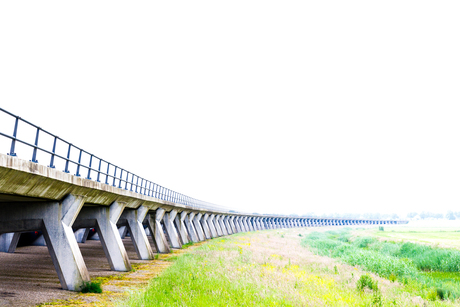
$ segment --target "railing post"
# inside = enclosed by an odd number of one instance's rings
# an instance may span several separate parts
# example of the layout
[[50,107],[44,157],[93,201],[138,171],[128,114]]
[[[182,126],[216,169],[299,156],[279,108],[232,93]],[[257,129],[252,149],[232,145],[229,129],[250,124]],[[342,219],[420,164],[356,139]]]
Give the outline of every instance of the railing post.
[[40,128],[37,128],[36,136],[35,141],[35,145],[33,151],[32,159],[31,161],[35,163],[38,163],[38,160],[36,158],[37,152],[37,148],[38,144],[39,134]]
[[77,166],[77,168],[75,176],[80,177],[80,172],[79,174],[81,159],[82,153],[82,149],[80,149],[79,158]]
[[85,179],[91,180],[90,174],[92,165],[92,160],[93,156],[91,153],[90,158],[89,164],[87,178]]
[[50,163],[49,167],[51,168],[55,168],[54,161],[55,152],[56,148],[57,137],[55,135],[54,139],[52,153],[50,161]]
[[98,171],[97,180],[95,181],[100,182],[100,174],[102,159],[99,159],[99,164]]
[[16,140],[17,132],[19,117],[16,117],[14,129],[13,133],[13,137],[12,141],[9,155],[12,156],[16,156],[15,150],[15,146]]
[[116,187],[115,183],[116,179],[116,172],[118,167],[115,165],[114,175],[113,178],[113,182],[112,186]]
[[107,162],[107,170],[105,176],[106,174],[106,179],[105,184],[108,184],[109,172],[110,163]]
[[65,168],[64,172],[67,173],[69,173],[68,167],[69,165],[70,154],[71,148],[72,145],[69,143],[68,151],[67,156],[65,167]]
[[121,189],[122,181],[122,179],[123,169],[121,169],[119,181],[119,186],[117,187]]

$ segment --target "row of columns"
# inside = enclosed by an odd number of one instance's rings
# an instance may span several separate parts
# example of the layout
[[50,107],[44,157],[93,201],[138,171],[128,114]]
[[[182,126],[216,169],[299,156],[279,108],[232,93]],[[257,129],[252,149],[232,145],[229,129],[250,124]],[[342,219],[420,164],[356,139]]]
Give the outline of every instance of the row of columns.
[[125,203],[115,201],[109,206],[84,206],[84,196],[70,195],[60,202],[17,202],[0,206],[0,252],[14,252],[21,232],[42,231],[44,241],[49,251],[63,289],[80,290],[84,282],[89,281],[90,277],[78,244],[86,241],[92,228],[96,232],[112,270],[117,271],[131,271],[131,265],[122,240],[128,231],[139,259],[149,260],[154,258],[154,253],[147,237],[147,233],[152,236],[155,249],[158,253],[169,253],[172,248],[179,248],[190,242],[198,242],[213,238],[236,233],[268,229],[336,225],[349,225],[368,224],[372,221],[340,220],[305,218],[270,217],[219,214],[182,209],[149,208],[142,205],[136,209],[128,208]]

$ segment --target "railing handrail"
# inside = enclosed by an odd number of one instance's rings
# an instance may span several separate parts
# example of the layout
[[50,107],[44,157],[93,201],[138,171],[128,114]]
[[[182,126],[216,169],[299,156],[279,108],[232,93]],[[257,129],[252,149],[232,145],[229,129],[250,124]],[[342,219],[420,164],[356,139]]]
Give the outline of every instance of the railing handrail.
[[[49,167],[55,168],[54,159],[59,158],[65,162],[65,168],[63,172],[69,173],[69,162],[76,166],[76,176],[81,176],[81,168],[86,169],[87,173],[86,179],[93,180],[91,177],[91,172],[97,174],[97,181],[100,182],[101,175],[105,177],[105,184],[132,191],[141,194],[149,196],[194,208],[210,209],[220,211],[229,212],[229,208],[193,198],[183,194],[179,193],[148,180],[95,155],[83,149],[32,123],[0,107],[0,111],[14,118],[15,120],[13,136],[0,131],[0,136],[11,140],[11,146],[8,155],[12,156],[16,156],[15,150],[16,142],[21,143],[33,149],[31,162],[37,163],[37,150],[51,155]],[[35,145],[17,137],[17,133],[20,121],[36,129]],[[38,145],[40,133],[44,133],[54,138],[52,150],[43,148]],[[62,141],[67,147],[67,157],[56,153],[56,145],[57,141]],[[89,166],[81,162],[82,153],[89,156]],[[79,157],[77,162],[70,157],[72,149],[76,150]],[[100,164],[96,169],[93,163],[93,159]],[[101,170],[102,164],[107,164],[107,170]],[[112,166],[113,172],[109,171]],[[118,181],[118,185],[114,184]]]

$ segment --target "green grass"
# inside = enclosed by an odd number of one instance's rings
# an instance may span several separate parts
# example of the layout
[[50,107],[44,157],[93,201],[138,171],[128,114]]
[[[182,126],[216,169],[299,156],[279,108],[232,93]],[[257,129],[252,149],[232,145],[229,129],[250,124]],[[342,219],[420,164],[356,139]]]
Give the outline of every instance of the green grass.
[[406,242],[381,242],[371,236],[357,237],[352,242],[339,239],[347,236],[349,230],[320,233],[313,233],[302,240],[302,245],[312,247],[318,254],[338,258],[351,265],[358,265],[363,269],[377,274],[382,277],[398,281],[417,292],[421,296],[427,299],[455,299],[460,297],[460,279],[457,274],[460,269],[460,251],[452,249],[446,249]]
[[265,291],[261,291],[261,288],[244,280],[237,282],[232,282],[227,278],[225,273],[217,267],[224,264],[219,262],[212,265],[208,265],[205,254],[216,246],[210,245],[199,248],[206,253],[199,254],[186,254],[178,256],[175,261],[174,265],[170,267],[158,278],[153,279],[145,291],[138,292],[131,295],[129,301],[123,302],[123,306],[275,306],[292,306],[276,294]]

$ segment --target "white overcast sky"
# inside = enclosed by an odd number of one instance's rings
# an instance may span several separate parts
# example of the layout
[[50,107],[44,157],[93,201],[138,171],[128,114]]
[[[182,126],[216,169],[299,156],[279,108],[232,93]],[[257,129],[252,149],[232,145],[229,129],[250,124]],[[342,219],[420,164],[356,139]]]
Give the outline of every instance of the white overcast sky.
[[[0,106],[113,163],[169,188],[196,198],[248,212],[271,213],[395,212],[460,210],[460,5],[457,1],[213,1],[5,1],[0,4]],[[1,152],[6,153],[7,144],[0,138]],[[19,154],[20,158],[31,160],[29,154]]]

